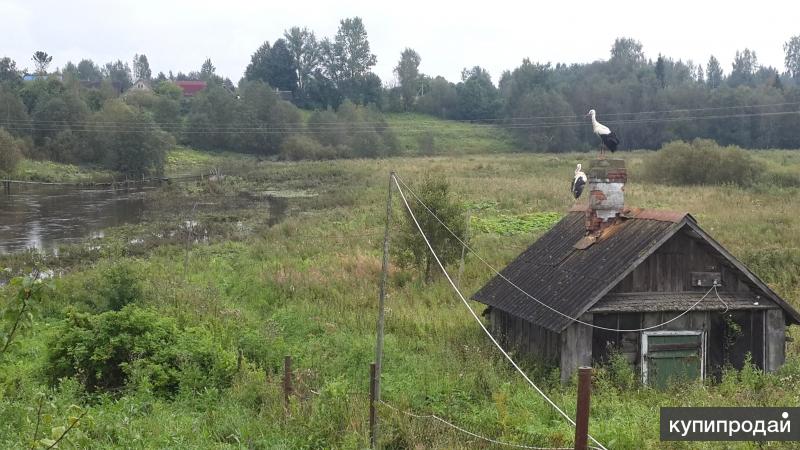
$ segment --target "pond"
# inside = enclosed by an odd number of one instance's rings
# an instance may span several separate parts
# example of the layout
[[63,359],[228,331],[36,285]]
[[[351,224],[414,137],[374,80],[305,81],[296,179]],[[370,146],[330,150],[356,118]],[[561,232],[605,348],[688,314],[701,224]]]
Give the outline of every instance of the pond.
[[[158,185],[140,185],[134,188],[118,189],[80,189],[72,186],[56,185],[12,184],[10,191],[0,190],[0,255],[33,249],[52,254],[57,252],[60,245],[77,242],[90,237],[103,237],[103,229],[128,224],[133,224],[150,220],[166,212],[157,210],[157,206],[148,199],[148,191],[159,189]],[[269,213],[266,222],[269,227],[282,221],[288,213],[290,198],[310,196],[305,191],[262,191],[250,201],[266,205]]]
[[47,252],[55,252],[59,245],[78,241],[87,237],[100,234],[105,228],[142,221],[146,205],[145,192],[156,187],[152,186],[142,186],[132,189],[119,190],[79,189],[70,186],[24,185],[12,184],[9,194],[0,190],[0,254],[7,254],[32,248]]

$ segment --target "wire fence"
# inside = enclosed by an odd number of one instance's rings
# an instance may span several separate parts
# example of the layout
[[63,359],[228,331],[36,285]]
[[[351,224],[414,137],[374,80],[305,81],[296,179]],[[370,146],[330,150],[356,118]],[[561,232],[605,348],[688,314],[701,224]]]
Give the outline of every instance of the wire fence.
[[[458,425],[453,422],[435,414],[421,414],[408,410],[404,410],[397,407],[384,400],[380,400],[379,403],[394,413],[404,415],[416,419],[428,419],[442,424],[451,429],[468,436],[496,445],[512,448],[519,448],[533,450],[573,450],[575,447],[550,447],[534,446],[504,441],[479,434],[469,430],[462,426]],[[317,396],[322,396],[322,389],[313,389],[305,385],[303,390]],[[366,394],[362,392],[348,391],[347,396],[363,396]],[[588,449],[601,450],[601,447],[589,446]],[[301,397],[307,399],[313,396]]]
[[[395,412],[417,419],[429,419],[437,421],[449,427],[462,433],[484,441],[498,445],[515,448],[531,449],[536,450],[573,450],[575,447],[546,447],[532,446],[508,442],[495,439],[480,435],[455,424],[435,414],[419,414],[409,411],[405,411],[393,406],[382,399],[379,403]],[[599,447],[590,446],[591,449],[599,449]]]

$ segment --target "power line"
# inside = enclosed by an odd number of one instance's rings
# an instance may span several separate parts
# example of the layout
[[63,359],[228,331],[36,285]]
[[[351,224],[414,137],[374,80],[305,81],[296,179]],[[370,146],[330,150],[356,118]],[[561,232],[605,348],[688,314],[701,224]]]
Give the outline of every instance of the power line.
[[[10,124],[8,129],[31,131],[52,131],[97,132],[139,133],[159,130],[164,131],[174,131],[185,134],[223,134],[288,135],[293,134],[308,135],[323,134],[338,130],[309,130],[300,128],[294,129],[268,126],[260,127],[224,128],[201,127],[187,129],[163,130],[155,124],[146,127],[128,126],[84,126],[80,127],[60,126],[37,127],[32,125],[18,125]],[[614,125],[685,122],[701,120],[781,116],[796,115],[800,116],[800,111],[780,111],[776,112],[745,113],[737,114],[682,117],[638,119],[607,121],[606,123]],[[385,131],[426,132],[447,126],[443,124],[429,127],[421,126],[405,128],[388,125],[381,127],[357,128],[359,127],[341,128],[347,134],[359,134]],[[528,124],[492,125],[496,128],[511,129],[546,129],[587,126],[585,122],[570,122],[546,124]],[[444,129],[449,133],[457,135],[462,132],[456,130]]]
[[574,322],[597,329],[614,332],[637,332],[646,331],[659,328],[670,323],[687,314],[703,301],[714,289],[716,293],[717,285],[715,284],[696,302],[687,309],[676,316],[664,322],[649,327],[633,329],[620,329],[605,327],[581,320],[564,313],[538,299],[524,290],[496,269],[478,253],[467,244],[442,221],[416,194],[398,175],[394,178],[405,187],[417,201],[421,205],[425,208],[430,215],[434,218],[454,237],[469,251],[474,254],[477,258],[498,276],[524,295],[553,312]]
[[[643,114],[667,114],[693,112],[716,111],[739,109],[764,108],[782,106],[800,106],[800,102],[782,102],[774,103],[712,107],[641,111],[614,113],[603,113],[603,117],[633,116]],[[449,119],[445,119],[449,122],[466,123],[480,125],[484,122],[495,122],[529,120],[567,119],[580,120],[584,116],[573,114],[571,115],[529,116],[520,116],[504,118]],[[305,125],[322,125],[347,126],[347,122],[338,121],[331,121],[305,122]],[[74,122],[62,120],[35,120],[39,123],[91,123],[88,121],[78,121]],[[358,122],[359,125],[387,125],[387,121]],[[114,124],[128,124],[132,123],[149,124],[143,121],[133,122],[105,121],[101,123]],[[158,125],[167,125],[184,126],[186,122],[162,122]],[[23,119],[9,119],[1,122],[20,122],[24,123],[31,122]],[[442,121],[420,121],[416,124],[438,124]],[[287,124],[283,126],[301,126],[304,124]]]
[[[392,178],[413,221],[435,260],[450,284],[481,328],[503,355],[523,377],[542,397],[572,425],[576,426],[575,421],[568,415],[535,384],[502,347],[492,334],[491,334],[455,284],[436,253],[424,232],[408,202],[397,178],[393,173]],[[604,446],[591,435],[587,435],[601,450],[607,450]]]

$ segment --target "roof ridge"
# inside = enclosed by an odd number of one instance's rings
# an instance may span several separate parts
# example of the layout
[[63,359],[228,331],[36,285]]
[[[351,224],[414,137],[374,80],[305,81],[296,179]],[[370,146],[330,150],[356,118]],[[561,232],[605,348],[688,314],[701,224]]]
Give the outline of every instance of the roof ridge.
[[[694,219],[689,212],[685,211],[666,210],[658,209],[649,209],[638,207],[626,207],[622,210],[621,217],[629,219],[654,220],[677,223],[687,217]],[[576,204],[568,209],[569,213],[579,212],[584,213],[589,209],[589,204]]]

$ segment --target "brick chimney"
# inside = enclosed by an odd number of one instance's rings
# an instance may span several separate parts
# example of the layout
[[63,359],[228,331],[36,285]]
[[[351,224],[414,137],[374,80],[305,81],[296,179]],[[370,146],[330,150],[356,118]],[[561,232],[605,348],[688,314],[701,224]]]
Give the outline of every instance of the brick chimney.
[[618,159],[598,159],[590,162],[590,167],[587,171],[589,198],[589,203],[586,213],[585,225],[588,233],[596,233],[615,223],[617,217],[622,211],[624,207],[624,186],[627,180],[627,174],[624,160]]

